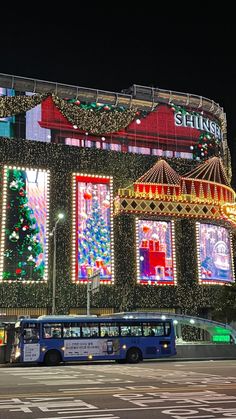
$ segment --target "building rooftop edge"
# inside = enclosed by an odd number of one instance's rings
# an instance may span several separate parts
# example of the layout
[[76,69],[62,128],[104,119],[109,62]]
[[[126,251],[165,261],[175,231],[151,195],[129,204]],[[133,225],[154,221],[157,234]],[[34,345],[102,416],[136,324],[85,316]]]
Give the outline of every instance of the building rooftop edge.
[[18,91],[27,91],[37,93],[53,92],[60,97],[74,98],[75,97],[86,102],[99,102],[117,105],[134,106],[140,109],[148,110],[152,109],[158,104],[163,103],[180,105],[206,111],[214,115],[226,123],[226,117],[223,108],[217,103],[210,99],[198,95],[144,86],[134,84],[130,87],[119,92],[114,92],[60,83],[1,73],[0,74],[0,86],[14,89]]

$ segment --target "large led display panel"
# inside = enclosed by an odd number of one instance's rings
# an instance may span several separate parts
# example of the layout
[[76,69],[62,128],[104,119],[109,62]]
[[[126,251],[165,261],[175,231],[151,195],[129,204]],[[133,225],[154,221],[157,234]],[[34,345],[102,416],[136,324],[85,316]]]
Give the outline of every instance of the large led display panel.
[[80,175],[75,175],[75,191],[76,199],[74,212],[75,212],[74,224],[73,228],[76,232],[75,252],[74,253],[76,259],[75,268],[75,273],[72,278],[76,282],[87,282],[88,278],[97,273],[100,275],[100,282],[105,283],[109,283],[113,280],[112,269],[112,257],[111,253],[112,241],[112,224],[113,214],[110,202],[112,191],[112,179],[108,177],[88,176]]
[[[42,105],[40,104],[26,112],[26,128],[25,126],[26,134],[26,139],[28,140],[32,140],[46,142],[50,142],[51,140],[51,130],[44,128],[43,129],[40,125],[40,121],[42,120]],[[32,96],[33,94],[34,93],[26,92],[26,96]]]
[[225,227],[209,224],[197,223],[198,254],[199,266],[199,281],[206,284],[215,283],[220,284],[229,283],[234,281],[231,250],[231,241],[229,232]]
[[49,184],[49,172],[43,170],[9,167],[4,166],[3,179],[2,214],[1,237],[0,278],[1,281],[38,282],[47,280],[48,271],[47,266],[47,239]]
[[138,220],[137,223],[138,234],[137,253],[137,258],[138,282],[142,284],[165,285],[172,285],[176,282],[174,234],[174,227],[172,222],[145,220]]

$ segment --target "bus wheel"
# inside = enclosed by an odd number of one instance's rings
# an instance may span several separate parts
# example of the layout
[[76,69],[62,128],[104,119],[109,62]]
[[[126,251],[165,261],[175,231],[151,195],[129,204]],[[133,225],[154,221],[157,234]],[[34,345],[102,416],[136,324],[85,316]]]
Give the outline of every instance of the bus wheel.
[[133,348],[129,349],[126,356],[127,362],[132,363],[137,363],[142,360],[142,356],[141,351],[137,348]]
[[54,366],[59,365],[61,361],[61,357],[60,353],[56,350],[49,350],[45,356],[44,361],[44,363],[48,366]]

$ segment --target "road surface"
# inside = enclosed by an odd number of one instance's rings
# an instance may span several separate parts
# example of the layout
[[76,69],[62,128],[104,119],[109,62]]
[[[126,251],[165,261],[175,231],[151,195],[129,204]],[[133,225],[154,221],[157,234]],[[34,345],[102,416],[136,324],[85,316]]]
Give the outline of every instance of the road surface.
[[56,367],[0,367],[0,419],[73,419],[164,419],[219,419],[236,418],[236,361],[211,361],[148,361],[133,365],[129,364],[118,364],[111,362],[67,364]]

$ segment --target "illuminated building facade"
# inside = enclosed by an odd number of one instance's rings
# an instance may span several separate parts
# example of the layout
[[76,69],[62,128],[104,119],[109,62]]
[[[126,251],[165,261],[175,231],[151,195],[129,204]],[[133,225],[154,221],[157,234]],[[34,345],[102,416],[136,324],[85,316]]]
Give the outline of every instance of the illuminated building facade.
[[211,100],[199,96],[133,85],[127,92],[113,93],[4,75],[0,75],[0,89],[1,213],[0,312],[10,315],[50,313],[52,301],[53,241],[50,235],[59,211],[65,213],[65,220],[57,226],[56,309],[58,313],[86,313],[87,279],[98,271],[100,276],[100,289],[92,297],[92,313],[106,313],[121,310],[164,310],[206,315],[222,308],[223,285],[234,285],[235,193],[230,185],[231,167],[226,134],[226,119],[223,109]]

